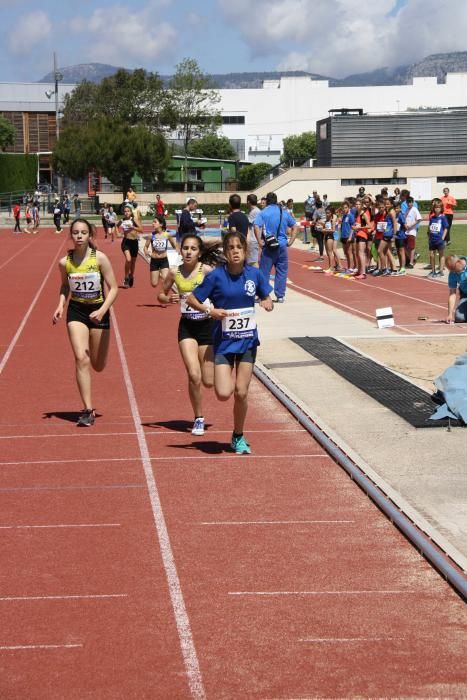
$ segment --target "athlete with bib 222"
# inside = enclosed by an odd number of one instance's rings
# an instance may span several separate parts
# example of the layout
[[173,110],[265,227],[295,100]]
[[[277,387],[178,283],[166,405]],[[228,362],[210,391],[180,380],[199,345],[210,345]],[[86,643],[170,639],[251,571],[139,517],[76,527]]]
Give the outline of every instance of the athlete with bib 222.
[[[110,334],[109,310],[116,298],[118,291],[117,283],[109,260],[106,255],[96,249],[93,241],[94,229],[87,220],[79,218],[73,221],[70,230],[70,234],[74,247],[59,263],[61,276],[60,299],[53,316],[54,325],[62,318],[66,301],[70,294],[70,299],[66,317],[68,333],[75,359],[77,385],[84,407],[78,419],[78,426],[90,426],[94,424],[95,416],[91,395],[91,367],[100,373],[105,367],[108,353]],[[104,296],[104,281],[109,292]]]
[[209,315],[207,304],[199,310],[193,308],[187,303],[187,299],[197,286],[201,284],[207,274],[211,272],[214,261],[212,257],[214,248],[208,248],[198,236],[188,233],[181,239],[180,250],[183,263],[176,268],[171,268],[164,280],[164,289],[157,297],[162,303],[179,302],[181,315],[178,330],[179,350],[187,372],[189,395],[194,414],[193,435],[202,436],[205,430],[202,394],[202,384],[207,388],[213,387],[214,372],[212,348],[213,322]]
[[[215,320],[213,340],[214,362],[214,383],[216,394],[219,400],[226,401],[234,394],[234,427],[231,444],[232,449],[238,454],[248,454],[252,451],[243,434],[248,405],[248,391],[259,342],[255,316],[255,296],[260,297],[260,305],[267,311],[273,310],[273,303],[270,295],[272,288],[260,269],[246,265],[247,243],[245,237],[230,231],[223,240],[223,251],[227,261],[226,265],[216,267],[193,292],[186,301],[193,309],[204,310],[203,302],[209,298],[212,305],[209,310],[209,316]],[[235,379],[231,374],[235,366]]]
[[132,206],[125,205],[123,209],[123,218],[117,225],[121,230],[123,234],[123,239],[121,245],[121,249],[125,258],[124,288],[133,287],[134,281],[134,274],[136,259],[139,251],[138,234],[143,232],[143,227],[135,220]]

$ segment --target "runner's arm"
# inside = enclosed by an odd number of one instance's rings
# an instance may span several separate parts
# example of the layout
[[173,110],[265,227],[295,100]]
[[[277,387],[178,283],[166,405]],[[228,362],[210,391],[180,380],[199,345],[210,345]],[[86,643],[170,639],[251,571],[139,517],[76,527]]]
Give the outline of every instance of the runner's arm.
[[65,266],[66,258],[59,261],[59,269],[61,277],[61,282],[59,296],[59,302],[57,307],[53,315],[53,324],[57,323],[63,315],[64,307],[70,291],[67,274]]

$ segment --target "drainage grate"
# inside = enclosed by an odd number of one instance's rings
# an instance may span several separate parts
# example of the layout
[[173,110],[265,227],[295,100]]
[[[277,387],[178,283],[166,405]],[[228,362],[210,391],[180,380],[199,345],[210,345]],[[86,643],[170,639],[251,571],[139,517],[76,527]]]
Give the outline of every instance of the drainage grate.
[[[335,371],[335,372],[384,406],[388,408],[412,425],[417,428],[443,427],[449,424],[447,420],[432,421],[428,419],[433,413],[436,407],[428,393],[354,350],[349,348],[332,337],[305,337],[301,338],[291,338],[291,340]],[[460,423],[456,421],[451,421],[451,425],[456,426]]]

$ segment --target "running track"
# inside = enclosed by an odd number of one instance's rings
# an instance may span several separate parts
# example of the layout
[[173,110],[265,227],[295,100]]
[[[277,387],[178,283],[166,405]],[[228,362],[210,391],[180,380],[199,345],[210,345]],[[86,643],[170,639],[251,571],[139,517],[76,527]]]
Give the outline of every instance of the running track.
[[[255,455],[238,457],[228,452],[232,407],[208,398],[206,416],[210,427],[205,437],[194,439],[187,430],[191,417],[176,342],[177,308],[159,308],[149,285],[147,265],[138,259],[135,289],[121,292],[115,307],[114,334],[108,366],[103,375],[94,375],[94,393],[100,417],[92,429],[78,431],[73,422],[80,406],[73,378],[73,364],[63,323],[52,328],[51,319],[60,286],[55,262],[66,247],[65,239],[44,229],[36,238],[2,232],[0,360],[3,407],[0,422],[0,697],[5,698],[286,698],[388,696],[465,697],[465,609],[463,603],[296,422],[255,380],[252,384],[248,432]],[[119,246],[100,243],[111,255],[119,280],[123,266]],[[333,278],[334,289],[356,284]],[[294,282],[310,275],[297,266]]]

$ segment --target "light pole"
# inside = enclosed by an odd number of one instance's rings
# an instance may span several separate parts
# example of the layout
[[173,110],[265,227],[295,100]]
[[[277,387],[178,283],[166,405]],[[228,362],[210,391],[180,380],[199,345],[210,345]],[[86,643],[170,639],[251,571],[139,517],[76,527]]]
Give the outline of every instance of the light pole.
[[[58,143],[60,129],[59,124],[59,106],[58,87],[58,83],[63,80],[63,74],[59,72],[57,65],[57,57],[56,52],[53,53],[54,63],[54,91],[48,90],[45,93],[49,100],[55,94],[55,106],[56,128],[56,143]],[[60,193],[62,189],[62,178],[58,174],[57,178],[58,192]]]

